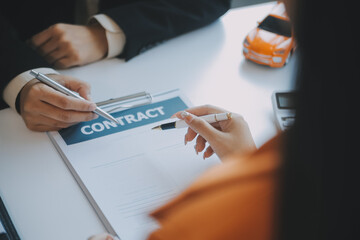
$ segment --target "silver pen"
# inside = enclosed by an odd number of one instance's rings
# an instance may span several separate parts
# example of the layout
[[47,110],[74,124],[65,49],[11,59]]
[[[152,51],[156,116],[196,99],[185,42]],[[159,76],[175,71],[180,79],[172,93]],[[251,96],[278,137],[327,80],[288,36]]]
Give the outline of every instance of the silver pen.
[[[60,84],[43,74],[35,71],[31,69],[30,74],[43,83],[53,88],[58,91],[70,96],[80,99],[85,100],[85,99],[76,93],[67,88]],[[96,107],[96,108],[93,112],[111,121],[117,123],[115,124],[120,124],[120,123],[117,119],[113,117],[105,111],[98,107]]]

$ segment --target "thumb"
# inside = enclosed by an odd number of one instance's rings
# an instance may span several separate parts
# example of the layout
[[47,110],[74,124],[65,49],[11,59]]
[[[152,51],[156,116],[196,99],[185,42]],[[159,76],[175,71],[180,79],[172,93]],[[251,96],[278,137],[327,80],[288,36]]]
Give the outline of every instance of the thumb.
[[190,128],[197,133],[203,137],[209,142],[210,139],[210,141],[214,138],[216,138],[219,133],[219,131],[210,124],[203,119],[188,112],[184,111],[179,114],[179,118],[185,121]]

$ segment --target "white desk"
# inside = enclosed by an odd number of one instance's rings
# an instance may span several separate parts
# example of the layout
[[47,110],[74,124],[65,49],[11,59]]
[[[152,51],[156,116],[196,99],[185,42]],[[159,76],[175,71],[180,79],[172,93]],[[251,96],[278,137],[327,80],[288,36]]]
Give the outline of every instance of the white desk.
[[[177,88],[182,89],[194,105],[213,104],[242,114],[248,122],[256,143],[259,146],[277,133],[273,120],[272,108],[270,96],[274,90],[292,90],[291,78],[296,59],[294,57],[287,66],[281,69],[274,69],[245,61],[242,52],[242,43],[245,36],[270,10],[274,3],[268,3],[239,9],[231,10],[218,21],[204,28],[168,41],[148,51],[126,63],[117,59],[107,60],[85,66],[64,71],[62,73],[74,76],[91,83],[93,100],[97,101],[141,91],[157,92]],[[99,219],[45,133],[30,132],[25,126],[20,116],[8,108],[0,112],[0,192],[22,240],[41,240],[45,239],[60,240],[73,240],[87,239],[90,235],[105,231]]]

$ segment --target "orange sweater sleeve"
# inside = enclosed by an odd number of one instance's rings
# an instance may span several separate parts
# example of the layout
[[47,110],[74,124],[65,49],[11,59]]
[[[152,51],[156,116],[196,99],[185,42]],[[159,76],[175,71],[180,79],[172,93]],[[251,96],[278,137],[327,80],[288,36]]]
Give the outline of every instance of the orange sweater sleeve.
[[219,166],[214,167],[208,171],[179,196],[161,208],[151,214],[159,222],[160,227],[149,236],[148,240],[198,240],[233,239],[260,240],[271,239],[274,226],[274,211],[279,161],[278,139],[274,139],[251,155],[246,157],[232,156]]

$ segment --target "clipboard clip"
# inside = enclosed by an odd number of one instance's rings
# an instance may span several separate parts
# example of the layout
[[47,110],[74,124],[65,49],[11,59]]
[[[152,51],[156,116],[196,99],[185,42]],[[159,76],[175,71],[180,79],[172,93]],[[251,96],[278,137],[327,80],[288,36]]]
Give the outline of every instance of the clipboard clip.
[[116,98],[112,98],[108,100],[103,101],[96,103],[98,107],[102,108],[103,109],[108,109],[107,112],[109,113],[120,110],[121,109],[127,109],[152,103],[153,99],[152,95],[150,93],[146,92],[141,92],[133,94]]

